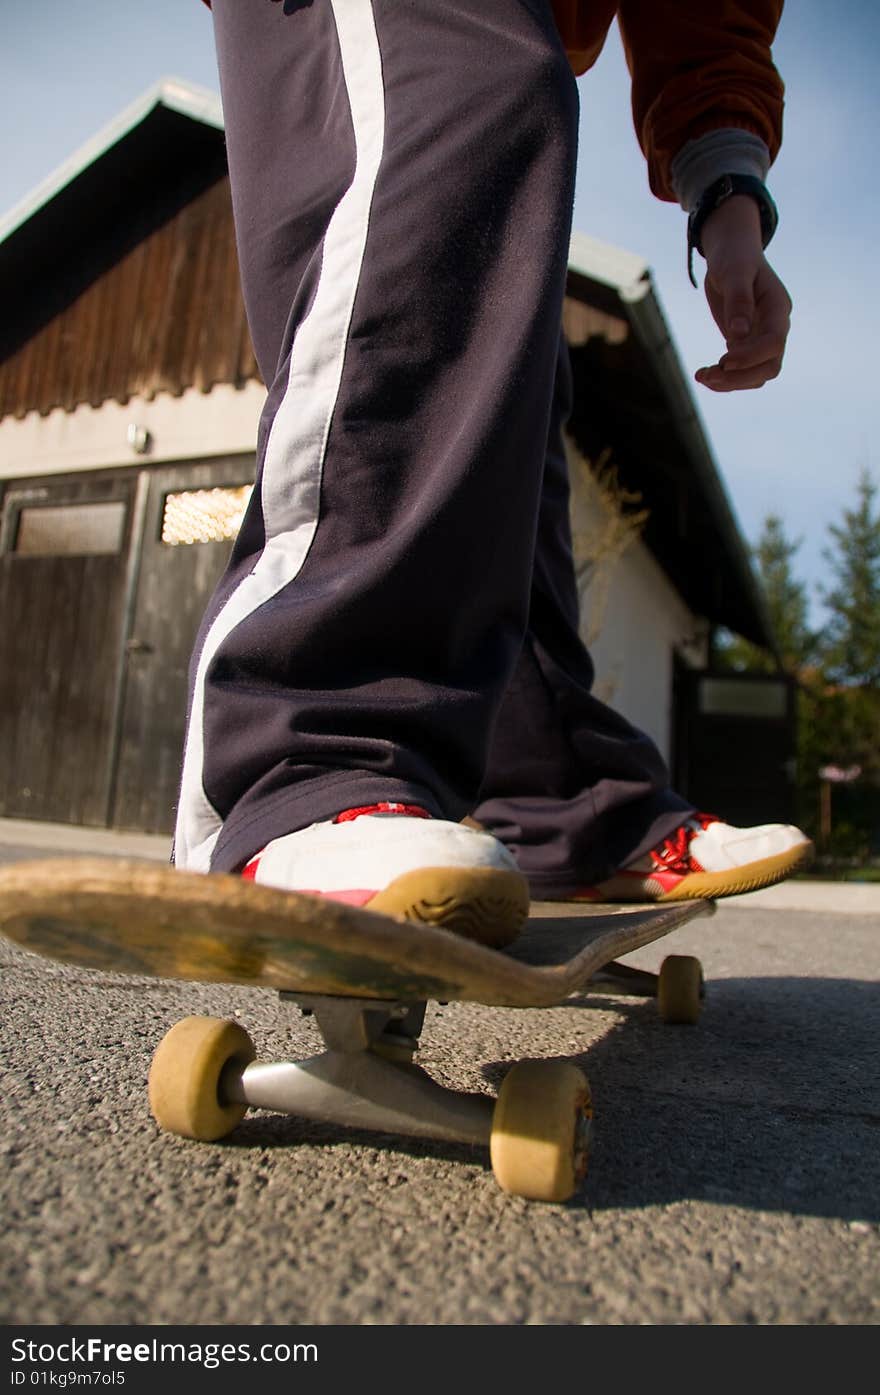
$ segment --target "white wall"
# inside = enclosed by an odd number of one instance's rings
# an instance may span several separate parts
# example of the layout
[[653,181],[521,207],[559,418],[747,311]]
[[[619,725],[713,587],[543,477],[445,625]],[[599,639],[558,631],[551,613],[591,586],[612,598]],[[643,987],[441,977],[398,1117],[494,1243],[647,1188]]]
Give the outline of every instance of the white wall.
[[[8,416],[0,422],[0,480],[177,460],[198,459],[255,451],[257,426],[266,394],[263,386],[253,381],[240,390],[222,384],[207,394],[192,388],[178,397],[163,392],[151,400],[134,397],[126,405],[111,400],[96,408],[83,404],[71,413],[58,408],[45,416],[33,411],[20,420]],[[140,455],[128,441],[129,426],[139,427],[149,432],[149,450]]]
[[[707,650],[707,626],[692,614],[646,547],[636,537],[619,556],[599,565],[601,579],[585,586],[581,593],[581,632],[588,643],[596,668],[596,694],[652,737],[666,759],[671,753],[673,658],[676,650],[692,665],[703,666]],[[572,522],[577,562],[584,563],[590,543],[607,533],[607,512],[589,469],[573,449],[569,452],[572,487]]]

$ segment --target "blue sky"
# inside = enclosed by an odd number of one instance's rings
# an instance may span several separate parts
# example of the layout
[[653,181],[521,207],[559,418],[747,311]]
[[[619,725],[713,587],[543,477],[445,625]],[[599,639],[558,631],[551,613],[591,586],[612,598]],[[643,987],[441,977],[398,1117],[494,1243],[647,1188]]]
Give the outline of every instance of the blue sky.
[[[803,539],[795,566],[815,597],[825,571],[822,556],[828,528],[854,500],[859,471],[866,467],[880,480],[880,393],[876,387],[878,299],[874,252],[880,217],[875,145],[880,135],[880,4],[875,0],[788,0],[774,52],[787,89],[785,143],[768,181],[782,216],[769,256],[796,303],[783,376],[759,392],[716,396],[694,384],[695,398],[743,534],[753,543],[768,512],[779,513],[792,540]],[[0,0],[4,43],[0,52],[0,126],[5,136],[0,176],[0,214],[7,212],[72,152],[159,78],[173,75],[217,90],[210,14],[198,0],[36,0]],[[628,79],[615,33],[596,68],[580,81],[582,111],[575,226],[582,231],[640,254],[649,262],[686,371],[716,359],[721,347],[702,295],[690,286],[685,271],[684,214],[652,197],[630,118]]]

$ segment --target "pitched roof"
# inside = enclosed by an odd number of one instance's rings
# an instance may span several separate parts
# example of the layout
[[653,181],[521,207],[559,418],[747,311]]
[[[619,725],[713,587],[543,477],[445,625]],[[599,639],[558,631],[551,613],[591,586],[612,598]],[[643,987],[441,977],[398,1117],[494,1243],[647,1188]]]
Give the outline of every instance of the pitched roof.
[[82,291],[97,275],[191,200],[226,174],[226,159],[219,99],[209,92],[174,78],[157,83],[69,158],[0,221],[0,283],[3,287],[4,314],[0,320],[0,360]]
[[215,93],[179,79],[168,77],[154,84],[80,147],[5,215],[0,217],[0,245],[13,237],[17,231],[120,143],[157,110],[178,114],[217,130],[223,130],[223,119],[220,99]]

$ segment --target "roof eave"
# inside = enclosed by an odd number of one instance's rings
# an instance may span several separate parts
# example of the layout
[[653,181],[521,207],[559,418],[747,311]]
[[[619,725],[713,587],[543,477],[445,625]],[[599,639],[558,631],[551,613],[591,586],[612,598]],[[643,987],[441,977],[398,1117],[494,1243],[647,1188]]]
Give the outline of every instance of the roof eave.
[[5,215],[0,220],[0,245],[4,242],[113,147],[128,136],[158,105],[221,131],[224,125],[220,100],[215,93],[175,78],[165,78],[152,86],[71,155]]
[[706,498],[753,612],[766,647],[776,656],[777,644],[765,599],[713,456],[674,342],[652,280],[649,264],[639,257],[576,232],[571,237],[569,264],[570,270],[606,287],[617,299],[621,312],[655,371],[672,420],[682,439],[695,480]]

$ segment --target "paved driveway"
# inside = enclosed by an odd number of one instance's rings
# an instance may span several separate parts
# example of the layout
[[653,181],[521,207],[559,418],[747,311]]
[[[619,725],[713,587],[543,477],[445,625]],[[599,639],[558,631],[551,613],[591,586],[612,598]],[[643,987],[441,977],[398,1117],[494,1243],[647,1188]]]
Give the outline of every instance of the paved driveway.
[[[0,1322],[7,1324],[867,1324],[879,1321],[880,1221],[878,1022],[880,919],[871,903],[805,911],[790,904],[808,893],[789,891],[788,909],[767,893],[730,903],[632,958],[650,968],[668,951],[700,953],[710,981],[705,1016],[693,1029],[663,1026],[651,1002],[593,997],[541,1012],[459,1006],[429,1008],[421,1060],[446,1084],[493,1091],[510,1062],[523,1056],[573,1057],[589,1072],[596,1098],[597,1124],[590,1172],[583,1193],[563,1207],[527,1203],[499,1192],[483,1155],[464,1146],[390,1140],[263,1114],[250,1115],[227,1141],[209,1146],[159,1134],[147,1109],[144,1084],[154,1044],[177,1018],[195,1012],[240,1017],[266,1058],[317,1049],[314,1027],[267,992],[108,976],[48,963],[1,942],[4,1265],[0,1274]],[[5,857],[21,856],[6,832]]]

